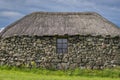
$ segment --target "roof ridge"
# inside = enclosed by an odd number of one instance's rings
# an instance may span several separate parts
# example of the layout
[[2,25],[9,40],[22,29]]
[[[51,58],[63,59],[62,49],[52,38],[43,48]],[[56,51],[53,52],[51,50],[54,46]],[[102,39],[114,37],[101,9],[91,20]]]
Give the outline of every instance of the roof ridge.
[[69,15],[83,15],[81,14],[86,15],[97,15],[95,14],[99,15],[98,14],[97,12],[45,12],[39,11],[41,12],[33,12],[29,14],[29,15],[33,14],[31,15],[36,14],[52,14],[56,15],[54,14],[58,15],[62,14],[61,15],[63,14],[66,15],[64,14]]

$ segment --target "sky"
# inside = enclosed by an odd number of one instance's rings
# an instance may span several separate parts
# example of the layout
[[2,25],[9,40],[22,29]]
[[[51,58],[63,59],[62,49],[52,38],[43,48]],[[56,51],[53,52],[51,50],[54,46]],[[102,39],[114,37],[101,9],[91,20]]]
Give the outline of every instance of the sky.
[[7,26],[16,21],[17,20],[18,20],[24,16],[33,12],[37,12],[41,11],[48,12],[96,12],[98,13],[107,19],[115,24],[119,27],[120,27],[120,0],[0,0],[0,28],[2,29]]

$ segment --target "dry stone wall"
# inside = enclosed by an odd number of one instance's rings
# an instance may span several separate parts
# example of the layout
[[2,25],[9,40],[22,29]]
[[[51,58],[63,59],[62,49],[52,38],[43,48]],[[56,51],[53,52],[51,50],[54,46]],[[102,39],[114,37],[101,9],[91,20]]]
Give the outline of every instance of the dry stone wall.
[[21,67],[30,67],[28,68],[36,67],[40,67],[50,69],[72,69],[79,68],[98,69],[109,68],[117,66],[120,66],[120,38],[119,36],[113,37],[108,36],[104,37],[100,36],[91,36],[89,35],[85,36],[79,35],[76,35],[72,36],[67,36],[68,42],[68,53],[62,53],[60,54],[56,53],[56,38],[57,40],[58,36],[40,36],[42,37],[36,36],[15,36],[2,39],[4,38],[1,38],[0,41],[0,65],[14,66]]

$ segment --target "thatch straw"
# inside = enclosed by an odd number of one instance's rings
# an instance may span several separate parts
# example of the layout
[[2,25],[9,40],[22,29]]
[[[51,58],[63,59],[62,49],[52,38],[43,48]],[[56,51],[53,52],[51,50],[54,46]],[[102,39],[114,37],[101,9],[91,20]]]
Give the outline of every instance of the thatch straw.
[[65,35],[63,34],[74,35],[78,34],[81,35],[85,35],[89,34],[94,35],[109,35],[113,36],[120,35],[120,30],[117,26],[106,19],[104,18],[100,15],[94,12],[78,12],[74,13],[68,12],[34,12],[36,13],[32,13],[26,16],[12,24],[7,27],[2,31],[0,35],[1,37],[5,37],[17,35],[31,35],[29,36],[36,35],[40,36],[47,35]]

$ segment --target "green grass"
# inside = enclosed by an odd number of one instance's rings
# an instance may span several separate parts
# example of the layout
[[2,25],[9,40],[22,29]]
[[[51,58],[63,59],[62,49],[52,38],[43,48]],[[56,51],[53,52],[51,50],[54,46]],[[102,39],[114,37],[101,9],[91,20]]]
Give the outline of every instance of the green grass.
[[64,71],[58,70],[51,70],[41,69],[37,69],[33,68],[35,69],[22,68],[10,67],[3,66],[1,67],[0,68],[0,80],[120,80],[120,68],[109,69],[101,70],[87,70],[83,69],[81,70],[82,69],[68,70]]
[[109,78],[95,77],[86,77],[84,76],[85,77],[81,76],[65,76],[51,75],[47,75],[37,74],[25,72],[18,71],[8,70],[0,70],[0,80],[120,80],[119,78]]

